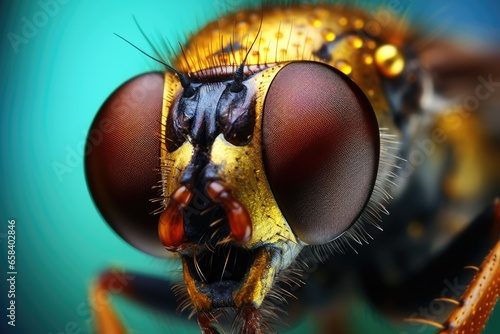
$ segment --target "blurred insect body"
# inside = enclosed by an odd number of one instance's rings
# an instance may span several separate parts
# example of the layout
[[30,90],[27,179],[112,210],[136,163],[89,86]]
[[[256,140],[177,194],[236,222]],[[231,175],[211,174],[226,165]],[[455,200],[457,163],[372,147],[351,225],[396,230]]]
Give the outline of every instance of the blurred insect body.
[[[234,329],[250,334],[273,329],[268,322],[277,318],[290,287],[301,285],[301,272],[308,254],[323,261],[336,250],[342,252],[356,244],[368,243],[372,227],[378,228],[390,205],[394,206],[396,221],[405,209],[409,211],[399,225],[407,226],[419,217],[418,210],[428,204],[424,198],[408,204],[407,196],[413,196],[416,182],[432,196],[438,196],[446,164],[432,165],[445,161],[448,149],[457,147],[451,130],[463,129],[431,111],[446,94],[437,90],[431,67],[422,60],[422,51],[415,47],[418,39],[398,21],[375,33],[369,29],[370,18],[361,10],[330,4],[294,4],[239,11],[209,24],[192,36],[165,74],[151,73],[132,79],[117,90],[102,107],[94,122],[93,128],[108,118],[116,124],[118,131],[93,150],[85,163],[89,185],[97,205],[108,222],[121,236],[137,248],[158,256],[165,256],[167,250],[177,253],[182,260],[184,283],[174,289],[182,299],[181,310],[190,309],[204,333],[216,333],[220,313],[234,311]],[[491,193],[499,190],[498,184],[462,182],[472,145],[463,157],[457,152],[459,170],[447,178],[444,205],[432,207],[429,221],[439,226],[456,202],[474,192],[482,197],[470,203],[485,206]],[[383,262],[369,277],[396,286],[417,269],[414,261],[407,261],[396,284],[384,277],[389,265]],[[107,308],[96,315],[102,330],[123,330],[112,310]],[[160,215],[150,215],[150,205],[137,199],[156,197],[149,187],[159,181],[162,193]],[[148,86],[145,101],[127,103],[126,118],[120,105],[139,86]],[[489,77],[481,80],[484,89],[475,89],[482,99],[497,83]],[[436,183],[429,186],[422,182],[422,173],[433,167]],[[440,253],[456,237],[457,233],[445,235],[436,245]],[[485,171],[485,179],[496,173],[499,159],[483,157],[493,167]],[[105,274],[97,285],[94,294],[105,292],[107,279]],[[416,247],[427,247],[437,239],[427,235]],[[426,155],[415,161],[414,142]],[[400,226],[387,235],[402,234]],[[160,140],[150,139],[153,132],[159,132]],[[160,180],[151,172],[160,169]],[[466,214],[467,224],[474,218]],[[397,194],[395,205],[389,202]]]

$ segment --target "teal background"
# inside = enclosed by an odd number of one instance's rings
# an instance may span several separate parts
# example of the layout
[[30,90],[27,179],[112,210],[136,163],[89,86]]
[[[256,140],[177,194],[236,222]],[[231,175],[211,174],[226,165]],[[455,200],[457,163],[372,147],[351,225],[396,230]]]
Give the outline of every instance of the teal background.
[[[87,189],[83,168],[83,146],[87,130],[97,110],[113,90],[132,76],[158,68],[152,62],[114,36],[113,32],[119,33],[149,51],[149,47],[133,22],[134,15],[147,33],[167,39],[174,44],[226,9],[237,8],[243,1],[226,2],[222,0],[144,1],[62,0],[43,21],[43,3],[59,3],[55,0],[4,2],[0,5],[1,25],[0,99],[1,111],[0,147],[1,229],[1,290],[2,310],[0,319],[3,333],[91,333],[91,321],[87,306],[87,291],[92,279],[103,269],[113,265],[159,276],[170,275],[179,268],[178,264],[153,258],[136,250],[124,242],[106,225],[94,206]],[[444,1],[437,4],[431,1],[413,1],[410,18],[416,22],[424,22],[429,29],[439,25],[442,34],[465,35],[498,44],[500,7],[495,1],[481,1],[474,4],[464,1]],[[188,323],[175,315],[165,316],[141,309],[129,302],[116,300],[120,312],[125,316],[132,333],[162,333],[199,332],[193,321]],[[6,294],[5,281],[6,227],[8,219],[16,219],[16,268],[18,273],[16,284],[16,328],[6,326],[5,310]],[[378,333],[399,332],[374,315],[367,305],[360,302],[360,307],[354,311],[351,321],[359,333]],[[22,35],[25,21],[37,20],[39,26],[24,43],[15,48],[8,37],[9,32]],[[298,333],[316,329],[309,316],[301,325],[289,332]],[[488,333],[494,333],[500,326],[497,319],[488,325]],[[54,171],[54,163],[69,166],[64,173]]]

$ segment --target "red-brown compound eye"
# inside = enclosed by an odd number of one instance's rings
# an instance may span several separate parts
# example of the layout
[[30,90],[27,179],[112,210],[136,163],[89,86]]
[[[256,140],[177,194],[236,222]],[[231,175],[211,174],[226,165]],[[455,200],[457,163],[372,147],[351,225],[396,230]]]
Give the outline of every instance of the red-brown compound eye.
[[263,115],[263,142],[265,166],[271,188],[279,206],[295,234],[303,241],[309,244],[323,244],[333,240],[346,231],[358,218],[369,200],[375,183],[378,166],[380,144],[378,124],[371,104],[358,86],[348,77],[336,69],[320,63],[310,62],[294,62],[283,67],[271,83],[265,101]]
[[158,236],[158,216],[150,213],[160,207],[160,203],[151,203],[150,199],[159,197],[158,190],[151,188],[157,184],[160,178],[159,171],[160,141],[157,135],[160,131],[164,80],[163,73],[148,73],[132,79],[116,90],[101,108],[90,128],[87,143],[87,154],[85,164],[87,181],[95,203],[106,220],[114,230],[128,242],[139,249],[155,255],[166,254]]

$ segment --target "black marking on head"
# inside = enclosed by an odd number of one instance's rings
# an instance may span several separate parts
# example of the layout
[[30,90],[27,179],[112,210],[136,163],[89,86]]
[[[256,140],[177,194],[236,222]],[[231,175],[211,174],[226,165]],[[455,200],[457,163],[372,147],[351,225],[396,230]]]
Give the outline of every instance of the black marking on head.
[[234,44],[230,43],[229,43],[223,48],[221,50],[214,53],[211,55],[219,55],[227,53],[245,49],[239,42],[235,42]]
[[331,43],[327,42],[328,43],[323,43],[321,47],[318,50],[314,51],[313,52],[313,56],[314,55],[320,59],[326,61],[326,62],[330,62],[332,59],[332,57],[330,51],[330,47],[329,47]]

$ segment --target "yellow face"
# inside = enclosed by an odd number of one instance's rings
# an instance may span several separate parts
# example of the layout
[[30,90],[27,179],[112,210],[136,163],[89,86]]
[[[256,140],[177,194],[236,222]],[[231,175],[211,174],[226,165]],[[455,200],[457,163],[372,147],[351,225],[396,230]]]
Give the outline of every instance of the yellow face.
[[[255,78],[250,84],[256,97],[256,124],[252,139],[246,146],[235,146],[226,141],[223,136],[217,137],[211,148],[211,160],[213,164],[220,167],[218,175],[246,207],[253,223],[253,232],[250,240],[245,243],[245,247],[249,248],[261,243],[275,243],[288,240],[298,243],[285,220],[274,198],[267,179],[263,161],[261,136],[262,110],[265,97],[265,91],[281,66],[275,66],[265,71],[265,77]],[[162,147],[161,154],[162,168],[169,172],[164,172],[163,185],[165,194],[172,194],[181,182],[181,177],[193,154],[193,146],[187,140],[183,145],[173,152],[169,152],[166,147]],[[168,114],[172,106],[173,99],[168,97],[174,95],[170,92],[172,87],[181,88],[175,75],[167,72],[165,80],[165,89],[162,126],[162,133],[165,133]]]
[[[168,249],[181,254],[187,291],[195,311],[209,313],[220,307],[259,308],[268,295],[279,272],[289,267],[302,249],[308,245],[334,244],[345,235],[356,235],[356,226],[369,211],[380,211],[375,206],[386,186],[382,177],[393,159],[386,144],[399,138],[381,81],[388,78],[397,78],[404,74],[405,60],[398,46],[401,40],[368,35],[364,29],[367,19],[362,13],[331,5],[297,5],[290,7],[266,8],[262,11],[242,11],[209,24],[190,39],[172,66],[190,81],[189,93],[177,74],[166,72],[163,97],[161,158],[162,186],[166,207],[159,224],[160,239]],[[248,133],[246,140],[233,143],[231,129],[239,126]],[[247,258],[238,266],[236,256]],[[308,175],[320,174],[326,181]],[[308,135],[315,131],[321,133],[316,137]]]

